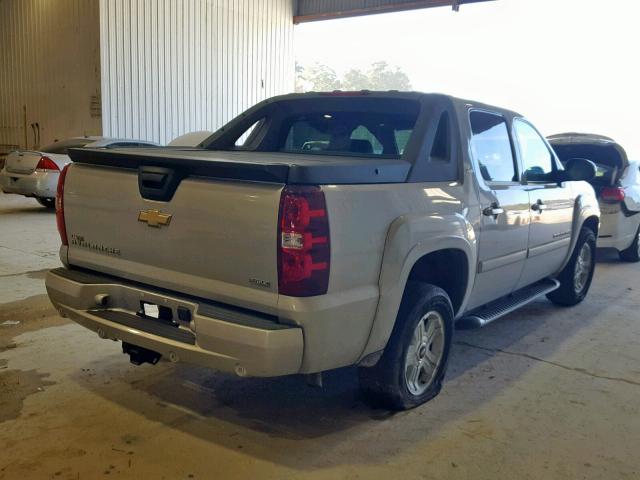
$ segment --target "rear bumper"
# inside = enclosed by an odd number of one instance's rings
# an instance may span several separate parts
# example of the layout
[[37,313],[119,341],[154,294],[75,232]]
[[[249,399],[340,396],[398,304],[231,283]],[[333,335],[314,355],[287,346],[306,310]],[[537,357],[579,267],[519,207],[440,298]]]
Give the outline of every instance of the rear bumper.
[[0,174],[0,189],[4,192],[36,197],[51,198],[55,198],[59,172],[53,172],[35,171],[30,174],[21,174],[8,172],[5,168]]
[[629,216],[625,216],[623,212],[619,210],[612,213],[607,213],[605,209],[601,217],[600,227],[598,235],[597,244],[597,248],[613,248],[621,251],[627,249],[633,242],[636,236],[640,222],[640,214]]
[[630,245],[633,240],[632,236],[628,239],[620,239],[616,237],[610,236],[600,236],[597,240],[597,248],[612,248],[620,251],[626,249]]
[[[224,305],[210,303],[107,277],[81,271],[59,268],[48,273],[46,280],[47,291],[53,304],[63,316],[67,316],[81,325],[96,332],[103,338],[115,339],[156,351],[172,361],[182,361],[244,376],[277,376],[298,373],[301,367],[304,343],[301,328],[280,324],[268,316]],[[178,319],[178,307],[183,311],[188,310],[190,318],[178,320],[179,327],[173,327],[152,319],[136,316],[141,300],[170,308],[174,319]],[[95,298],[101,295],[109,295],[105,306],[99,305]]]

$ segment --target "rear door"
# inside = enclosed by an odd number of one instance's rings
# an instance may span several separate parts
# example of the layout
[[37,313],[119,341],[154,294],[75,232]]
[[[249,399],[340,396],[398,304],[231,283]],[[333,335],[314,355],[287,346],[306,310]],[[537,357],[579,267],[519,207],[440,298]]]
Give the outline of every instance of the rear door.
[[471,149],[474,165],[479,181],[479,192],[482,215],[479,238],[479,250],[478,273],[469,304],[471,309],[512,292],[521,275],[526,257],[529,231],[529,198],[526,189],[520,182],[518,169],[506,119],[499,114],[490,112],[473,110],[470,114],[472,136]]
[[532,125],[523,119],[515,119],[513,126],[514,137],[523,173],[523,178],[526,183],[531,211],[531,224],[529,232],[529,243],[528,256],[518,288],[528,285],[558,272],[569,252],[572,230],[572,223],[575,201],[568,182],[559,183],[553,180],[560,164],[548,144]]

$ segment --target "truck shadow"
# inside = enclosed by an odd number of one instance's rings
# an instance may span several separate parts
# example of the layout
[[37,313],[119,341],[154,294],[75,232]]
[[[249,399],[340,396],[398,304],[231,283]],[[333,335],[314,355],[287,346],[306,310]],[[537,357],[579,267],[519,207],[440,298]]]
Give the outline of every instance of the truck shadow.
[[[595,322],[612,301],[634,302],[626,288],[601,288],[593,291],[587,302],[570,309],[556,307],[546,300],[539,300],[479,330],[457,332],[443,392],[429,404],[411,411],[393,414],[370,406],[361,396],[357,387],[357,373],[352,367],[326,373],[324,389],[309,388],[302,378],[297,376],[272,379],[242,379],[229,375],[215,374],[206,369],[164,363],[155,367],[127,368],[123,357],[116,357],[108,365],[94,366],[112,379],[109,386],[87,383],[80,374],[74,379],[91,390],[126,409],[132,410],[153,421],[231,450],[241,449],[243,453],[300,470],[324,468],[353,460],[349,453],[357,450],[359,460],[366,463],[382,462],[429,439],[461,419],[472,415],[483,405],[505,392],[535,365],[557,352],[566,341]],[[114,383],[120,384],[124,388],[114,388]],[[544,368],[557,368],[546,363]]]
[[617,251],[611,248],[605,249],[598,249],[596,255],[596,259],[597,263],[608,264],[626,264],[626,262],[622,262]]
[[[46,208],[40,205],[33,199],[33,205],[28,204],[12,205],[5,205],[7,206],[0,205],[0,216],[4,217],[11,216],[22,216],[51,215],[55,215],[55,209]],[[1,196],[0,200],[2,200]]]

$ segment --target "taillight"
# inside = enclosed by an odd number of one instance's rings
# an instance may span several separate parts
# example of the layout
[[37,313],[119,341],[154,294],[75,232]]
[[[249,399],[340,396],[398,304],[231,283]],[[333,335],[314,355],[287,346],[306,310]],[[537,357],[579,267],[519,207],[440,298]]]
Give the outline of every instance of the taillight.
[[280,200],[278,234],[278,269],[279,293],[287,296],[303,297],[326,294],[328,288],[330,265],[330,239],[328,218],[324,193],[318,186],[287,186],[282,191]]
[[601,192],[601,198],[606,201],[616,202],[620,202],[624,200],[625,196],[625,192],[623,188],[617,187],[605,187]]
[[70,164],[68,164],[63,169],[59,176],[57,185],[55,206],[56,208],[56,219],[58,231],[63,245],[68,245],[68,241],[66,229],[64,210],[64,186],[66,177]]
[[42,156],[39,161],[36,167],[37,170],[48,170],[59,171],[59,168],[55,162],[48,157],[46,156]]

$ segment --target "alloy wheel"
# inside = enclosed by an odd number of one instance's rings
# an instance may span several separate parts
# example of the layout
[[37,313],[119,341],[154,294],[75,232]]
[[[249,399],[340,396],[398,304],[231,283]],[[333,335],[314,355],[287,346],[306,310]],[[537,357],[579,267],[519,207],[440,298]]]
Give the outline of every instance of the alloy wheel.
[[577,257],[574,272],[574,288],[576,293],[582,292],[588,282],[593,262],[592,247],[588,243],[584,243]]
[[423,316],[417,324],[407,351],[405,359],[405,382],[410,393],[417,396],[423,394],[430,386],[442,361],[445,342],[445,331],[443,317],[436,311],[430,311]]

